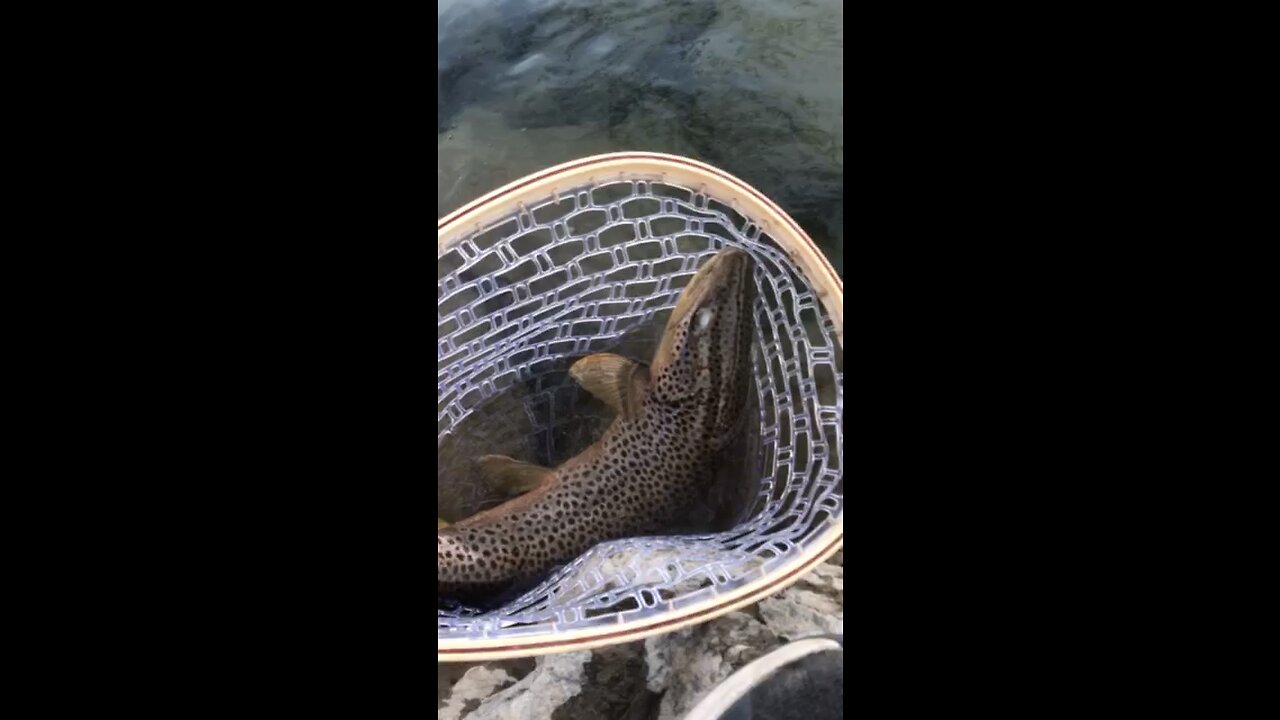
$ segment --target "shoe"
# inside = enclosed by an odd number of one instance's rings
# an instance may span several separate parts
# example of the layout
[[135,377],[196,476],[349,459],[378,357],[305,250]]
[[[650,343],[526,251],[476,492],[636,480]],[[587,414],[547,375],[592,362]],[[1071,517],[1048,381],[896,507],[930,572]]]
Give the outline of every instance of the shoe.
[[759,658],[743,667],[720,683],[685,716],[685,720],[843,720],[843,636],[819,636],[791,642]]

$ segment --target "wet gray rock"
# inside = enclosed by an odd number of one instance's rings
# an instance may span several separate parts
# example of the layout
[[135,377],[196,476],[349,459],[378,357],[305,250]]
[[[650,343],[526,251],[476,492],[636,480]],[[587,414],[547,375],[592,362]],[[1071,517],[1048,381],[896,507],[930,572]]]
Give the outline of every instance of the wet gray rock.
[[[511,720],[527,718],[551,718],[556,709],[581,691],[585,675],[584,667],[591,658],[591,652],[579,652],[538,657],[534,670],[518,682],[484,699],[474,709],[456,717],[471,720]],[[467,675],[477,674],[476,687],[483,682],[491,682],[490,676],[480,674],[488,668],[481,666],[468,671]],[[445,709],[441,709],[438,714],[440,720],[446,720]],[[451,696],[447,708],[456,707]],[[459,686],[468,679],[465,675]],[[492,686],[501,685],[501,681]]]
[[439,720],[459,720],[465,712],[475,709],[483,699],[490,697],[497,690],[515,682],[515,678],[504,669],[497,667],[487,667],[482,665],[471,668],[454,684],[444,707],[439,708],[438,713]]
[[535,660],[527,658],[487,663],[448,663],[438,664],[438,711],[440,720],[454,720],[464,717],[478,706],[482,700],[525,677],[535,668]]
[[647,720],[653,717],[660,696],[646,688],[646,667],[644,642],[638,642],[625,645],[605,648],[593,652],[592,660],[586,666],[586,679],[583,690],[558,708],[552,715],[552,720]]
[[672,720],[682,717],[710,689],[740,667],[780,644],[780,636],[749,612],[733,612],[710,622],[646,640],[646,651],[649,668],[649,690],[662,694],[658,716],[659,720]]
[[843,567],[824,562],[791,587],[744,610],[731,613],[704,624],[647,640],[646,647],[649,670],[649,690],[662,694],[658,720],[675,720],[682,717],[713,687],[738,669],[787,641],[814,635],[843,632]]
[[806,636],[843,632],[843,556],[841,552],[783,591],[749,607],[707,622],[635,643],[586,652],[538,658],[532,671],[517,679],[526,666],[494,663],[471,667],[444,697],[438,716],[442,720],[516,720],[550,718],[554,720],[679,720],[712,688],[736,670],[787,641]]
[[843,567],[824,563],[783,593],[761,601],[757,606],[759,614],[769,628],[787,640],[792,640],[813,635],[819,632],[843,634]]

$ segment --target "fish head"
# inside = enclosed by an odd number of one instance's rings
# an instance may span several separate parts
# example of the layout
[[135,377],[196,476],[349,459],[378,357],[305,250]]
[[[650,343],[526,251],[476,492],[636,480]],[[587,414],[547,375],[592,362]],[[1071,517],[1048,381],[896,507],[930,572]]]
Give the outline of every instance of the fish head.
[[702,404],[708,411],[709,431],[714,438],[723,439],[739,427],[751,379],[750,350],[754,326],[753,317],[756,289],[753,274],[754,263],[748,253],[736,248],[726,248],[718,253],[699,269],[684,290],[670,317],[650,367],[650,399],[667,405]]

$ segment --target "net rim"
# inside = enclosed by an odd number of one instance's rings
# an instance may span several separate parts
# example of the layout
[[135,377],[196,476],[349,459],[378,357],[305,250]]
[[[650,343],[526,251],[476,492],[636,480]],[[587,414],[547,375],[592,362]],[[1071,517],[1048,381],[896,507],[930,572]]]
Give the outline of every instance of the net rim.
[[[612,180],[647,180],[675,182],[715,197],[758,224],[792,259],[811,282],[817,298],[834,322],[836,339],[843,350],[843,282],[811,238],[785,211],[749,184],[714,166],[682,156],[643,152],[619,152],[581,158],[534,173],[503,186],[445,215],[438,222],[438,256],[460,241],[469,233],[509,214],[513,207],[558,195],[560,191]],[[710,620],[757,601],[795,583],[803,574],[843,548],[843,508],[821,535],[805,546],[792,562],[739,587],[691,605],[615,629],[602,627],[558,630],[510,638],[437,638],[437,663],[488,661],[584,650],[639,640]]]
[[510,212],[512,207],[544,198],[583,184],[611,180],[671,180],[703,191],[712,190],[716,198],[741,213],[750,217],[786,251],[813,284],[815,293],[836,324],[837,339],[843,349],[843,282],[814,242],[795,220],[760,191],[725,171],[703,162],[680,156],[645,152],[619,152],[588,157],[562,164],[525,176],[460,207],[438,221],[438,254],[442,254],[462,239],[465,230],[477,230]]

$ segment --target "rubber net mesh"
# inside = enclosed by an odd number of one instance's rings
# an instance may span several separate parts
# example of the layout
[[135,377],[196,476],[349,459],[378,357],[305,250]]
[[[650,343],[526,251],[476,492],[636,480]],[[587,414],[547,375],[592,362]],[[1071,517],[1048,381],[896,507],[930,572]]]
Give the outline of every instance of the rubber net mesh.
[[753,255],[758,294],[753,362],[759,434],[750,452],[760,460],[737,485],[749,494],[724,532],[630,539],[602,543],[498,610],[438,610],[439,638],[503,637],[633,621],[704,600],[782,568],[827,529],[843,508],[843,354],[832,323],[796,264],[753,220],[698,190],[653,180],[627,179],[576,188],[519,209],[486,227],[474,228],[438,256],[438,496],[442,515],[452,520],[501,501],[468,469],[467,458],[492,451],[553,466],[582,450],[605,429],[610,414],[567,379],[568,365],[585,354],[614,350],[647,361],[672,307],[697,268],[725,245],[740,247]]

